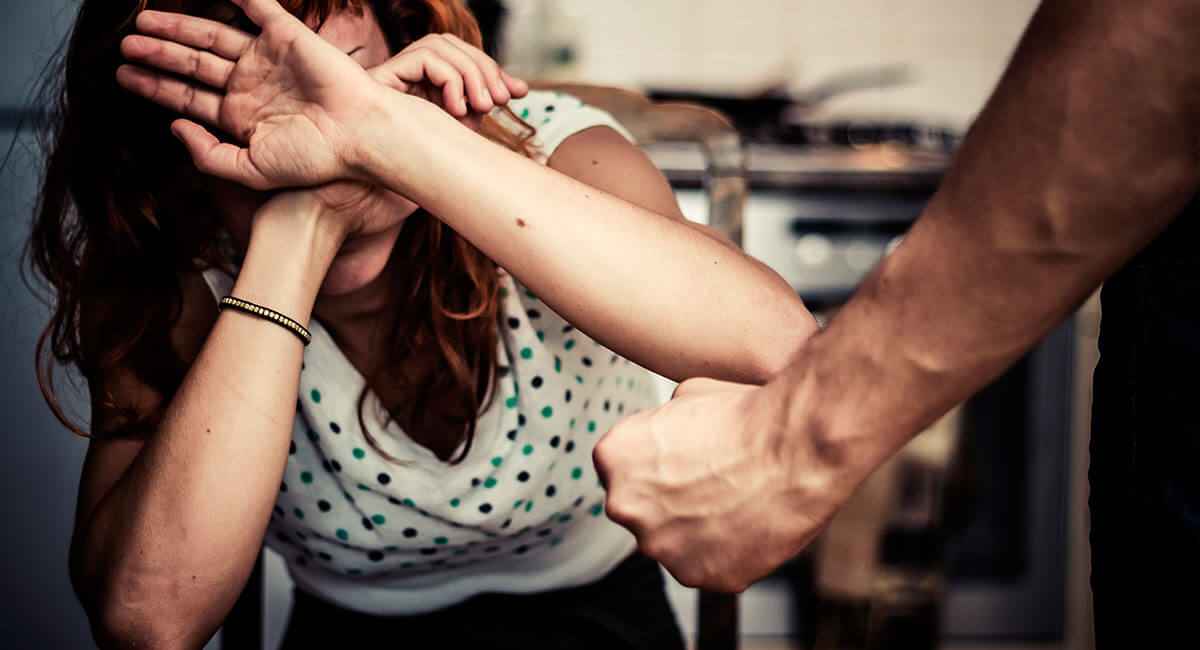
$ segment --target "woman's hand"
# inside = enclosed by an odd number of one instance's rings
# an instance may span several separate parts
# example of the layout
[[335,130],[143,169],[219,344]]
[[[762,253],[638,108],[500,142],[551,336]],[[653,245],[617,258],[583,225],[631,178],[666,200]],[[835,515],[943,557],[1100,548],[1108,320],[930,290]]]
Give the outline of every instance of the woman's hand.
[[[315,186],[339,179],[360,178],[354,163],[359,148],[367,141],[385,86],[428,97],[432,88],[441,88],[444,105],[454,117],[467,118],[471,109],[486,110],[526,91],[524,84],[500,72],[493,62],[476,49],[460,46],[449,37],[427,37],[369,73],[272,0],[234,0],[263,31],[256,37],[224,24],[187,15],[150,11],[139,13],[136,24],[141,34],[127,37],[121,45],[124,55],[134,61],[173,74],[168,75],[127,64],[117,70],[118,81],[127,89],[188,117],[173,123],[172,131],[185,143],[200,171],[262,190],[293,186]],[[215,126],[246,146],[222,142],[193,119]]]

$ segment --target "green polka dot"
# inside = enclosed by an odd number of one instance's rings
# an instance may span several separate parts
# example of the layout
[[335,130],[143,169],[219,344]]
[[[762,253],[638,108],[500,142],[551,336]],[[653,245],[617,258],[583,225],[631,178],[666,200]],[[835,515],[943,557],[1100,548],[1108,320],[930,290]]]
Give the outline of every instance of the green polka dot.
[[592,516],[598,517],[602,515],[604,511],[603,504],[596,504],[591,508],[590,512]]
[[530,298],[536,300],[538,299],[535,293],[530,289],[526,288],[525,291],[526,295]]
[[495,487],[498,481],[493,477],[489,477],[484,481],[483,485],[485,488],[490,489]]
[[555,538],[550,542],[550,546],[554,547],[559,545],[560,543],[561,545],[562,539],[560,538]]
[[449,503],[450,503],[451,507],[456,508],[458,508],[461,504],[461,500],[458,498],[455,498],[451,499]]
[[366,454],[364,450],[360,448],[353,448],[352,454],[355,458],[360,460],[364,458]]
[[358,489],[362,491],[368,491],[370,490],[369,486],[361,483],[357,485]]
[[344,529],[337,529],[335,534],[337,538],[344,541],[347,540],[349,536],[347,531]]
[[527,360],[533,358],[533,351],[530,347],[526,347],[520,350],[520,355],[522,358]]
[[547,406],[542,409],[541,414],[544,418],[551,418],[553,415],[553,409],[551,406]]
[[300,473],[300,478],[302,482],[307,484],[312,483],[313,479],[312,473],[308,471],[304,471]]
[[402,500],[402,504],[409,507],[415,507],[415,503],[412,499],[408,498],[406,498]]
[[554,368],[556,373],[561,373],[562,367],[562,359],[556,356],[555,359]]
[[520,117],[524,120],[529,118],[530,114],[530,109],[527,107],[520,112]]
[[310,393],[311,398],[314,403],[320,403],[321,399],[321,394],[319,390],[314,388]]
[[491,464],[495,467],[500,467],[503,463],[503,457],[498,456],[491,459]]
[[545,340],[545,332],[540,330],[536,332],[537,337],[539,341],[544,342]]
[[576,418],[571,418],[569,422],[569,428],[573,430],[575,428],[576,424]]
[[300,508],[296,508],[292,511],[297,518],[302,519],[304,518],[304,513]]
[[516,508],[520,508],[524,501],[523,499],[518,499],[520,500],[515,501],[513,507]]
[[589,433],[593,433],[595,432],[597,427],[597,423],[593,420],[588,422],[587,429]]
[[499,289],[499,294],[501,298],[507,298],[509,295],[509,290],[503,287]]
[[558,523],[565,523],[569,522],[573,517],[569,514],[564,514],[558,517]]
[[518,400],[516,396],[508,397],[505,404],[508,409],[515,409],[518,403]]
[[574,348],[577,342],[573,339],[568,339],[564,344],[564,349],[568,350],[568,351]]
[[585,382],[582,376],[578,375],[576,377],[576,382],[581,385]]
[[449,543],[448,538],[444,537],[438,537],[433,540],[435,544],[440,545],[445,545]]
[[527,456],[532,454],[534,450],[533,444],[527,444],[522,448],[522,453]]
[[583,473],[583,469],[581,467],[577,467],[572,470],[571,475],[574,480],[578,480],[582,477]]
[[386,518],[381,514],[375,514],[370,518],[374,523],[378,525],[382,525],[386,523]]
[[535,501],[531,500],[527,502],[526,501],[525,507],[526,508],[524,508],[526,512],[530,512],[533,508],[534,502]]

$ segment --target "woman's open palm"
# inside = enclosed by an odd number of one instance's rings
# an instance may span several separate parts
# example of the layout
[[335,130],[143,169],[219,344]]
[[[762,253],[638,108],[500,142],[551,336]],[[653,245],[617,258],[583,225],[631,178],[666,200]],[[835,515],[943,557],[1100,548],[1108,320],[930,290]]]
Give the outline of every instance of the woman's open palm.
[[[202,83],[205,87],[130,64],[118,69],[118,81],[126,88],[188,117],[173,123],[173,132],[186,144],[199,170],[261,190],[295,186],[312,186],[353,176],[346,162],[353,141],[346,129],[368,105],[368,96],[377,86],[367,71],[272,0],[233,0],[262,31],[257,37],[218,22],[185,15],[148,11],[138,14],[136,26],[143,35],[128,36],[121,44],[127,58]],[[215,126],[237,142],[223,142],[196,121]]]

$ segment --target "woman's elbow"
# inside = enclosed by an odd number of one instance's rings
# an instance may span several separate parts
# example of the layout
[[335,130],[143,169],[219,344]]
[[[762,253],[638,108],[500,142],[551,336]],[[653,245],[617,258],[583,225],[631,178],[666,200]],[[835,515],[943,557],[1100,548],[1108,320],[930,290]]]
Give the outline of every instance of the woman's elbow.
[[796,354],[820,328],[817,321],[798,298],[793,295],[774,298],[769,309],[770,317],[757,335],[746,337],[745,353],[750,380],[746,383],[764,384],[786,369]]
[[197,630],[178,615],[178,609],[170,606],[170,599],[136,586],[133,581],[110,577],[83,577],[72,570],[72,581],[77,595],[88,617],[94,639],[100,648],[185,648],[202,645],[189,641],[197,636]]

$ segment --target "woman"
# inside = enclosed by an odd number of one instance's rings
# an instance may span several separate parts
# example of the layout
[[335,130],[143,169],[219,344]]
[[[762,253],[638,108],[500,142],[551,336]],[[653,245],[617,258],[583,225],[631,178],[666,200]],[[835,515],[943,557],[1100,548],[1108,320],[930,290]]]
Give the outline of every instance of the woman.
[[232,607],[263,540],[285,557],[298,589],[285,647],[427,638],[452,648],[485,641],[494,647],[681,648],[656,565],[636,553],[636,539],[604,517],[603,491],[588,459],[597,438],[618,419],[652,403],[649,375],[634,363],[676,379],[697,376],[761,383],[816,327],[787,284],[712,233],[681,218],[668,185],[610,117],[569,97],[530,92],[481,53],[474,22],[455,0],[240,2],[249,22],[226,2],[85,0],[65,61],[65,84],[32,247],[36,264],[57,290],[57,310],[45,336],[58,359],[79,365],[93,394],[92,441],[82,479],[70,571],[101,643],[198,647]]

